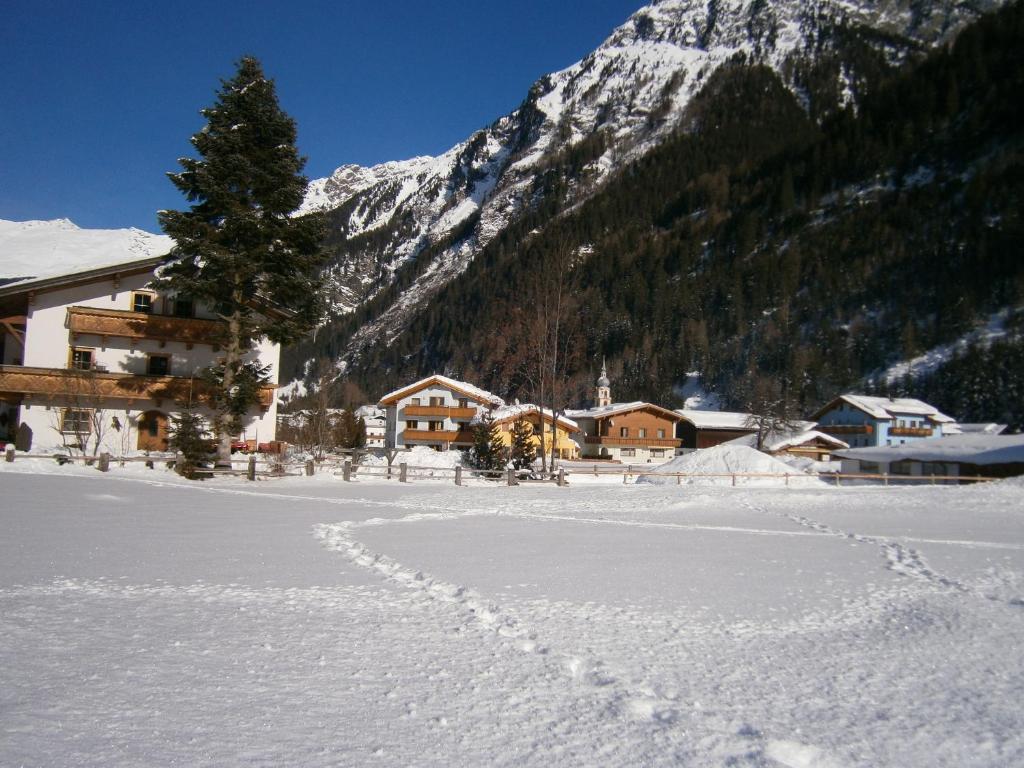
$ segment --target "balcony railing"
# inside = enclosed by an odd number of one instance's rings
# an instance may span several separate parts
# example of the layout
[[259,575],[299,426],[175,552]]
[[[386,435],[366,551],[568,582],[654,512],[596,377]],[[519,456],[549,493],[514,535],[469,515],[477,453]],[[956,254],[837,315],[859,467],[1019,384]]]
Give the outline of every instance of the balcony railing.
[[670,438],[636,438],[609,436],[587,436],[584,441],[588,444],[633,447],[633,446],[663,448],[674,448],[680,446],[682,442],[680,439]]
[[473,432],[470,430],[417,430],[407,429],[402,432],[402,442],[419,441],[452,443],[473,443]]
[[929,427],[903,427],[895,426],[889,428],[888,433],[893,436],[928,437],[932,436],[934,430]]
[[165,342],[181,342],[187,344],[198,344],[221,345],[225,339],[226,324],[219,320],[178,317],[120,310],[99,309],[83,307],[69,307],[67,311],[66,326],[72,333],[125,338],[136,340],[147,339]]
[[465,408],[451,406],[407,405],[402,410],[404,415],[408,417],[425,417],[448,418],[454,420],[470,420],[476,416],[478,410],[469,407]]
[[[84,404],[105,399],[133,400],[149,400],[183,402],[190,398],[209,405],[212,388],[201,380],[182,377],[140,375],[136,374],[13,366],[0,366],[0,393],[78,400]],[[259,406],[265,410],[273,404],[275,385],[264,385],[259,392]]]
[[819,424],[818,429],[823,432],[831,434],[872,434],[874,430],[873,426],[868,424],[848,424],[844,425],[838,424]]

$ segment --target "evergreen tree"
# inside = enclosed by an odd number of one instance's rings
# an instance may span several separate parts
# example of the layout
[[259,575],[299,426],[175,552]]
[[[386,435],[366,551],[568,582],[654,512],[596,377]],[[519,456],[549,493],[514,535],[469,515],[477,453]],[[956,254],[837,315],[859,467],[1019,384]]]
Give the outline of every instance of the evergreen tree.
[[169,448],[181,454],[182,459],[176,466],[176,472],[192,480],[196,475],[196,470],[201,467],[210,455],[209,433],[202,417],[197,414],[190,403],[181,406],[179,414],[171,417],[168,439]]
[[256,58],[244,57],[234,78],[223,82],[214,105],[201,111],[208,123],[190,139],[200,158],[181,158],[182,172],[169,174],[170,179],[192,204],[188,211],[162,211],[159,215],[162,229],[176,241],[157,287],[197,300],[216,310],[226,322],[223,337],[215,340],[222,348],[222,358],[214,374],[219,386],[216,423],[220,461],[229,461],[231,437],[239,419],[257,399],[259,383],[245,356],[262,337],[281,344],[298,339],[321,315],[319,269],[326,257],[321,248],[324,225],[320,216],[291,217],[303,199],[308,180],[300,174],[306,160],[297,153],[295,122],[279,108],[273,81],[266,79]]
[[499,470],[503,468],[505,449],[501,439],[499,427],[490,413],[485,413],[474,426],[474,444],[470,451],[470,463],[473,468],[481,470]]
[[513,424],[511,454],[511,460],[516,469],[530,469],[536,458],[536,445],[533,439],[533,426],[524,419],[519,419]]

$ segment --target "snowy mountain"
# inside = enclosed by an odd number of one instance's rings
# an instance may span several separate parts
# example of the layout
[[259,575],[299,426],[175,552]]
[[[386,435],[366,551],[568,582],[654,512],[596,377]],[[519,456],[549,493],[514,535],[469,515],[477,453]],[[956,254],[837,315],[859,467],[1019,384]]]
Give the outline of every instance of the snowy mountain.
[[[614,173],[681,128],[687,106],[718,68],[739,56],[771,66],[815,118],[859,97],[864,78],[855,58],[844,59],[839,50],[851,31],[893,66],[939,42],[997,3],[836,0],[767,3],[756,0],[660,0],[637,11],[595,51],[570,67],[537,80],[520,107],[437,158],[423,157],[366,168],[342,165],[331,177],[314,181],[302,209],[329,211],[335,257],[329,268],[333,317],[348,313],[392,287],[391,296],[353,336],[332,343],[336,356],[347,361],[365,344],[386,344],[406,327],[412,313],[467,267],[478,253],[512,221],[555,195],[564,208],[585,200]],[[575,152],[578,169],[554,190],[537,180]]]

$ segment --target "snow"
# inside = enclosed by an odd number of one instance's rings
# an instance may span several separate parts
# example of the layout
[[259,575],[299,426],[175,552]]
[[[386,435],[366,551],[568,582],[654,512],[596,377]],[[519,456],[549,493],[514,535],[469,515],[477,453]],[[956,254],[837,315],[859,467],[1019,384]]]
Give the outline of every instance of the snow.
[[927,416],[931,421],[946,423],[954,423],[954,419],[940,412],[934,407],[920,400],[912,398],[892,398],[862,395],[845,394],[837,398],[853,406],[878,419],[888,419],[901,415],[908,415]]
[[0,466],[0,614],[0,765],[296,765],[795,766],[1010,766],[1024,763],[1024,599],[1024,531],[1019,484],[923,488],[706,488],[630,485],[577,486],[370,482],[344,483],[330,474],[253,483],[231,478],[192,484],[158,470],[119,468],[109,473],[20,459]]
[[780,460],[748,446],[731,441],[713,447],[694,451],[683,455],[661,465],[650,474],[639,477],[636,483],[668,485],[680,483],[675,474],[682,473],[694,476],[681,478],[683,485],[762,485],[777,486],[783,481],[776,477],[742,476],[747,475],[792,475],[788,483],[805,485],[821,483],[816,478],[801,475],[800,471]]
[[456,380],[446,376],[435,374],[389,393],[380,398],[379,404],[392,400],[397,400],[403,397],[411,395],[431,385],[438,385],[469,396],[481,403],[490,403],[499,407],[504,405],[504,401],[497,396],[470,383]]
[[[771,431],[765,435],[762,444],[768,452],[780,452],[792,447],[804,445],[815,440],[819,440],[833,448],[849,448],[849,444],[830,435],[804,426],[794,425],[795,428]],[[729,444],[746,446],[756,448],[757,442],[757,433],[751,433],[728,441]],[[813,422],[803,422],[804,425],[813,425]]]
[[134,262],[167,254],[175,242],[166,236],[152,234],[135,228],[114,230],[82,229],[67,219],[16,222],[0,219],[0,282],[52,277]]
[[676,409],[676,413],[682,416],[684,420],[689,422],[699,429],[728,429],[732,430],[747,429],[755,429],[750,423],[752,418],[751,414],[746,413],[709,410]]
[[836,456],[859,459],[863,461],[891,463],[908,459],[924,462],[948,462],[984,465],[1015,463],[1024,463],[1024,435],[995,435],[984,433],[968,433],[912,441],[902,445],[850,449],[836,452]]
[[721,401],[718,395],[707,391],[701,383],[701,375],[699,371],[687,372],[685,382],[680,386],[676,388],[676,394],[684,399],[684,410],[715,411],[721,410]]

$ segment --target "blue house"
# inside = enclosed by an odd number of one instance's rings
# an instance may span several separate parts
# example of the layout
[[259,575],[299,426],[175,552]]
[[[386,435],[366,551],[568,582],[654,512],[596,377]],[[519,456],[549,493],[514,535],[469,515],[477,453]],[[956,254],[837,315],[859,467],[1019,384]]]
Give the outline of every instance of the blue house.
[[818,422],[817,429],[847,442],[851,448],[901,445],[917,440],[943,436],[944,430],[951,431],[956,421],[923,401],[910,398],[899,398],[895,399],[861,395],[846,394],[836,398],[811,417]]

